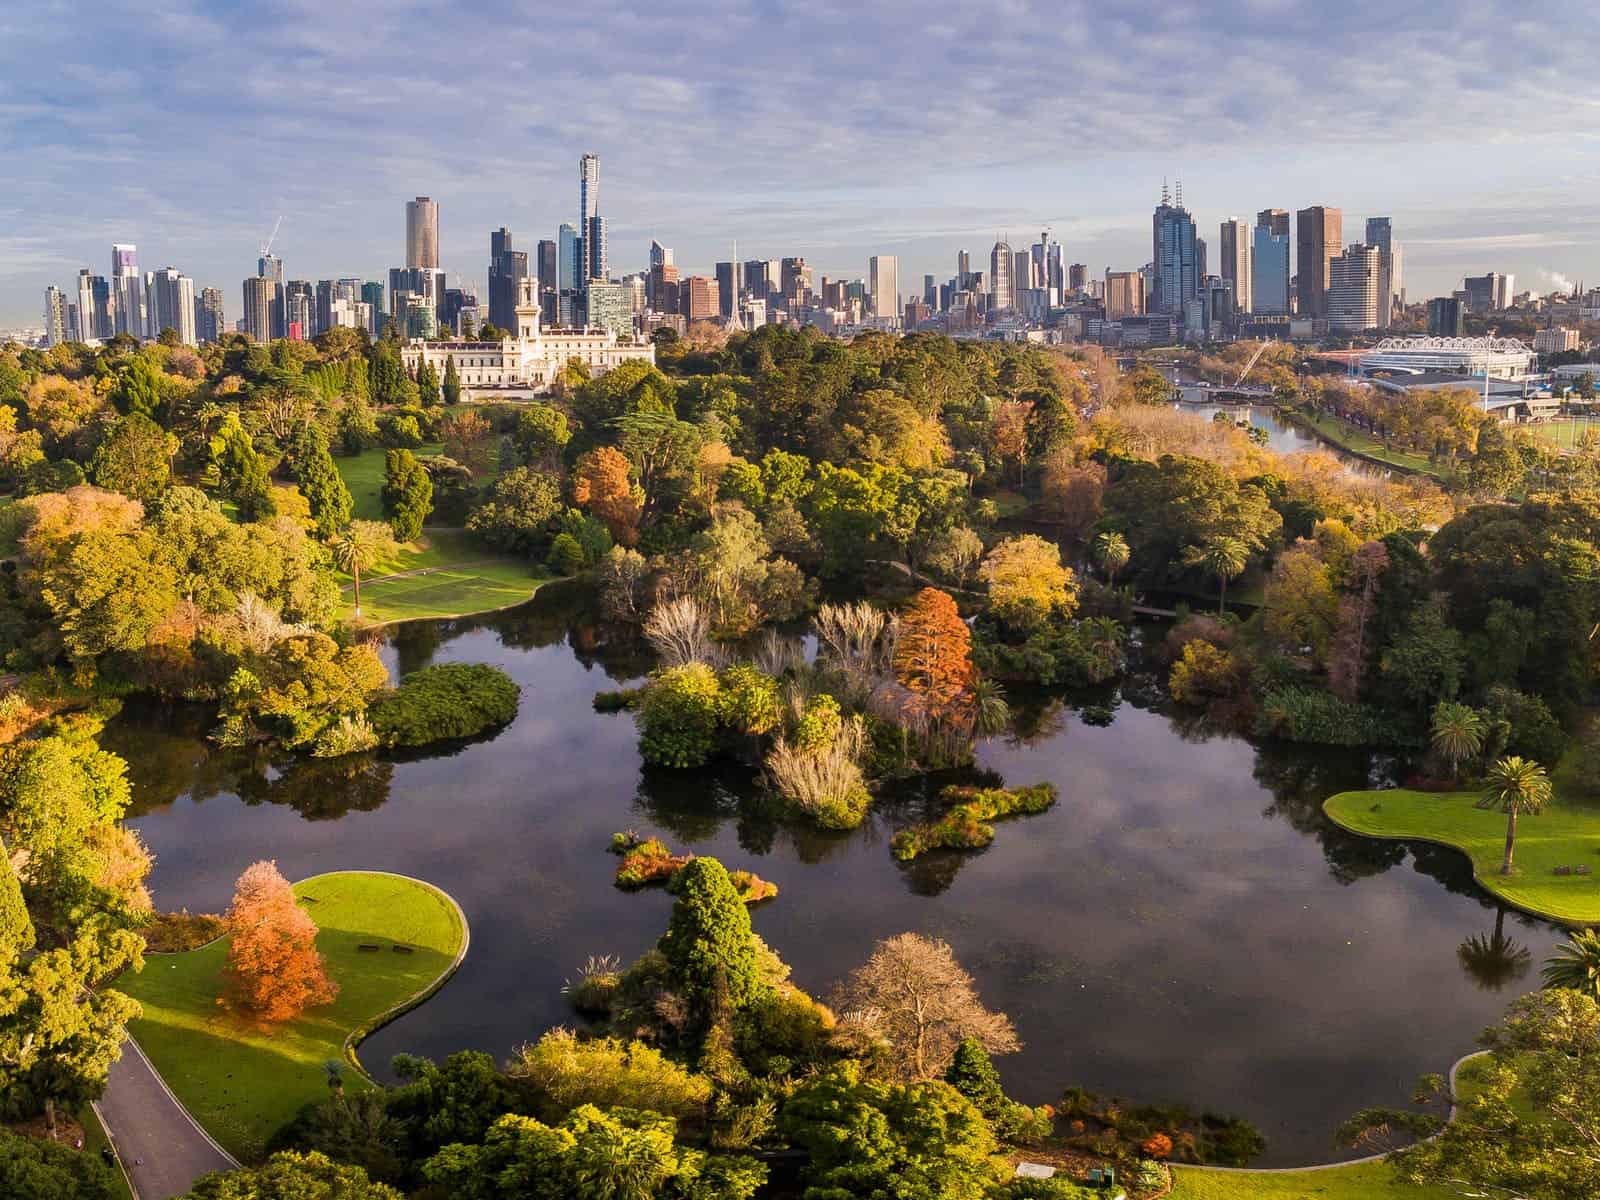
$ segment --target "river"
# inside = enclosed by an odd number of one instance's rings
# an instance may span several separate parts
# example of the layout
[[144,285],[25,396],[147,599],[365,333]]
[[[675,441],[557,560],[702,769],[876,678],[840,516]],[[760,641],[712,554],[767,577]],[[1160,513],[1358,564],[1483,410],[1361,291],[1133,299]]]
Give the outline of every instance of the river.
[[1383,776],[1386,766],[1359,753],[1252,744],[1165,713],[1155,677],[1136,676],[1085,715],[1060,698],[1017,699],[1019,733],[982,744],[978,766],[1014,784],[1054,781],[1061,800],[1048,814],[1003,823],[985,852],[936,855],[904,868],[889,856],[890,834],[929,811],[933,783],[902,786],[879,800],[863,829],[824,836],[783,818],[742,767],[681,774],[642,766],[630,716],[593,712],[592,693],[636,679],[646,667],[635,649],[608,651],[582,621],[538,600],[523,609],[482,619],[403,626],[384,647],[391,672],[432,662],[481,661],[504,667],[523,688],[519,717],[496,736],[435,757],[273,766],[213,750],[182,711],[131,708],[107,730],[106,743],[129,759],[137,806],[131,820],[157,856],[151,884],[160,907],[219,911],[248,863],[272,857],[290,879],[345,867],[389,869],[431,880],[458,898],[472,925],[472,948],[460,972],[436,998],[373,1036],[361,1055],[379,1073],[397,1051],[439,1056],[472,1047],[500,1056],[571,1018],[560,988],[590,954],[635,958],[661,934],[671,902],[660,890],[627,895],[613,887],[609,834],[631,827],[776,881],[782,895],[754,911],[755,928],[793,967],[797,983],[819,994],[868,955],[875,940],[910,929],[949,940],[988,1004],[1012,1015],[1025,1049],[998,1062],[1009,1091],[1027,1102],[1055,1101],[1065,1085],[1246,1116],[1267,1134],[1266,1166],[1341,1158],[1330,1136],[1338,1122],[1361,1106],[1402,1104],[1420,1073],[1446,1070],[1521,989],[1559,937],[1549,925],[1510,916],[1504,927],[1531,954],[1521,985],[1466,971],[1461,947],[1494,931],[1497,913],[1455,852],[1362,840],[1333,828],[1319,812],[1323,797]]

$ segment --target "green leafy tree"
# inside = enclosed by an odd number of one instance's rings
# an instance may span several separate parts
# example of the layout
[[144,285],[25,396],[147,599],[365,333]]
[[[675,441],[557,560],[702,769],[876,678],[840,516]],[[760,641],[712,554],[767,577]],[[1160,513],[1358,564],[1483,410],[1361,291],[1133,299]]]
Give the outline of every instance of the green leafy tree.
[[703,662],[689,662],[660,672],[651,682],[638,708],[637,721],[640,733],[640,751],[646,762],[681,769],[703,766],[714,749],[721,707],[720,689],[716,676]]
[[1442,596],[1424,601],[1411,611],[1409,620],[1380,657],[1380,672],[1386,686],[1402,704],[1430,710],[1441,700],[1454,699],[1465,671],[1464,644],[1459,632],[1449,624]]
[[970,1037],[964,1039],[958,1048],[944,1079],[983,1112],[990,1113],[997,1110],[1005,1098],[999,1075],[988,1053],[977,1039]]
[[445,405],[454,406],[460,403],[461,397],[461,385],[460,378],[453,355],[447,355],[446,365],[442,383],[442,398]]
[[0,839],[0,960],[10,961],[16,954],[33,948],[36,940],[35,930],[25,904],[19,881],[11,864],[4,841]]
[[385,482],[382,492],[383,506],[397,540],[404,543],[414,541],[420,536],[424,522],[432,507],[433,486],[426,470],[409,450],[395,449],[387,452]]
[[710,1017],[713,1006],[723,998],[734,1011],[748,1006],[763,990],[748,912],[721,863],[711,857],[697,857],[687,864],[674,879],[676,894],[669,926],[658,944],[667,961],[674,986],[702,1019]]
[[419,401],[424,408],[431,408],[437,406],[441,400],[439,376],[436,369],[431,362],[425,361],[418,367],[416,378]]
[[370,364],[369,378],[370,386],[368,390],[372,402],[381,407],[403,404],[407,398],[407,377],[400,355],[393,344],[386,340],[379,342],[374,349]]
[[1471,706],[1451,701],[1441,701],[1434,709],[1431,728],[1431,745],[1450,762],[1452,777],[1458,777],[1460,760],[1473,758],[1483,747],[1485,729],[1482,717]]
[[551,524],[562,508],[559,484],[549,473],[525,467],[517,467],[501,476],[493,485],[488,501],[472,512],[467,521],[467,528],[480,535],[494,547],[512,553],[534,555],[548,539]]
[[1544,768],[1537,763],[1514,756],[1499,759],[1489,771],[1478,807],[1501,810],[1507,817],[1507,828],[1501,873],[1508,876],[1512,871],[1517,817],[1524,814],[1538,815],[1551,797],[1551,783]]
[[325,539],[332,538],[349,523],[353,506],[353,499],[329,452],[326,436],[318,425],[311,424],[302,432],[295,457],[296,476],[300,492],[306,499],[319,534]]
[[139,414],[154,422],[161,413],[163,397],[162,372],[145,354],[132,355],[126,367],[118,373],[111,395],[112,402],[122,415]]
[[573,436],[566,415],[552,405],[539,403],[530,405],[519,412],[513,440],[526,465],[553,469],[560,461],[561,454]]
[[177,438],[164,430],[140,411],[135,410],[115,423],[107,437],[96,450],[90,468],[90,476],[98,486],[123,493],[147,503],[154,500],[169,485],[171,458],[177,453],[179,443]]
[[1595,1000],[1600,1000],[1600,932],[1593,929],[1579,929],[1570,933],[1567,941],[1556,947],[1554,954],[1545,961],[1541,974],[1545,988],[1564,988],[1578,991]]
[[25,1200],[116,1200],[125,1193],[111,1168],[98,1157],[49,1140],[23,1136],[0,1128],[0,1195]]
[[270,480],[264,459],[256,450],[250,437],[235,414],[229,413],[211,447],[224,491],[235,500],[244,519],[253,521],[271,518],[276,512]]
[[1119,532],[1111,530],[1100,532],[1095,538],[1092,547],[1095,559],[1106,573],[1108,581],[1114,584],[1117,574],[1126,567],[1131,557],[1131,551],[1127,539]]
[[215,1172],[201,1177],[181,1200],[403,1200],[402,1194],[386,1184],[372,1181],[362,1167],[337,1163],[320,1152],[282,1151],[270,1157],[262,1166],[225,1172]]

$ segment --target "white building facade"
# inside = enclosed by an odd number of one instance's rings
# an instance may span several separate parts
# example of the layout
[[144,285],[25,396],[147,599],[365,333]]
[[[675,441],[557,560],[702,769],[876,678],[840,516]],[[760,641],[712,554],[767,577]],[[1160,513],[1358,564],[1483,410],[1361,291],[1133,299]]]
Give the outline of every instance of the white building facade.
[[520,280],[516,333],[500,341],[428,340],[413,338],[402,348],[402,359],[412,371],[425,362],[432,364],[442,377],[447,361],[452,358],[465,392],[505,390],[531,392],[546,391],[569,361],[581,362],[594,377],[626,362],[640,360],[655,364],[655,347],[651,342],[619,338],[614,331],[602,328],[541,330],[537,280],[531,277]]

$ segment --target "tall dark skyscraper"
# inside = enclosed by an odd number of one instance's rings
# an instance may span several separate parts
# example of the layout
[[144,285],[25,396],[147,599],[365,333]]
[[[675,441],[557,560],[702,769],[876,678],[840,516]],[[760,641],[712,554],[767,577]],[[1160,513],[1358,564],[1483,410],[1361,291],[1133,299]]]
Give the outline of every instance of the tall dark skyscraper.
[[1298,311],[1300,316],[1324,317],[1328,315],[1328,294],[1331,261],[1342,251],[1342,210],[1323,206],[1311,206],[1296,213],[1296,269],[1298,282]]
[[557,241],[550,239],[541,239],[537,245],[537,256],[535,266],[538,283],[541,312],[541,322],[552,327],[559,323],[559,262]]
[[598,154],[586,153],[580,158],[580,213],[577,228],[578,242],[576,287],[581,290],[590,279],[606,279],[607,268],[603,218],[599,214],[599,192],[600,160]]
[[1153,283],[1148,302],[1149,312],[1172,314],[1176,321],[1182,321],[1186,304],[1198,296],[1202,278],[1195,222],[1181,202],[1181,192],[1174,203],[1164,186],[1161,201],[1153,214]]
[[725,320],[732,319],[737,311],[739,295],[742,285],[742,264],[735,261],[725,261],[716,263],[716,276],[718,284],[719,314]]
[[502,227],[490,235],[491,241],[488,286],[488,321],[502,330],[515,330],[517,326],[516,311],[521,282],[528,274],[527,253],[513,250],[513,237],[508,229]]

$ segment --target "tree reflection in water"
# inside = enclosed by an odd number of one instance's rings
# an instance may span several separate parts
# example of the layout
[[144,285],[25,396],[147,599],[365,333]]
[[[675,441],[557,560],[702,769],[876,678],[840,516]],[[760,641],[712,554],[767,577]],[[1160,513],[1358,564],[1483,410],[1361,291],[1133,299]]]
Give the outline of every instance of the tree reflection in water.
[[1457,948],[1457,957],[1465,973],[1482,990],[1496,992],[1523,978],[1531,968],[1531,954],[1529,950],[1504,933],[1504,924],[1507,908],[1498,905],[1494,928],[1490,934],[1475,934],[1464,940]]

